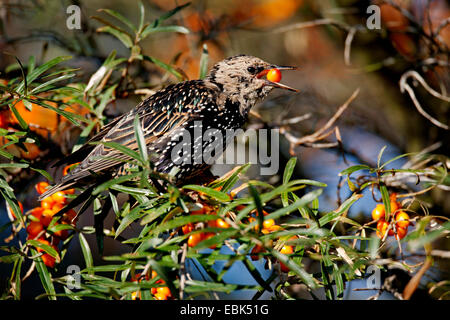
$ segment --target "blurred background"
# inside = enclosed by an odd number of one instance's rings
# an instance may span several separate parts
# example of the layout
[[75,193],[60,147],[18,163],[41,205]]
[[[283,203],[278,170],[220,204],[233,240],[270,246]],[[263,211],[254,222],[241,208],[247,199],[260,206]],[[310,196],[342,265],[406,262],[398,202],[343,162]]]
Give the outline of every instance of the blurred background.
[[[187,27],[189,33],[155,33],[141,42],[143,52],[177,68],[183,79],[198,79],[202,52],[207,47],[209,67],[223,58],[238,54],[254,55],[275,64],[299,66],[298,71],[285,73],[282,82],[301,90],[295,94],[274,91],[264,103],[258,105],[247,127],[262,128],[281,127],[288,131],[291,138],[281,134],[280,153],[280,173],[291,156],[298,157],[295,176],[318,180],[328,185],[320,199],[320,211],[331,210],[351,193],[342,183],[338,173],[351,165],[362,164],[376,166],[378,152],[387,145],[382,159],[387,160],[404,153],[425,151],[448,156],[450,115],[448,93],[450,89],[449,57],[450,35],[450,3],[444,0],[399,0],[395,1],[309,0],[192,0],[191,4],[169,19],[169,24]],[[15,56],[24,62],[34,55],[37,65],[57,56],[68,55],[74,57],[65,63],[68,67],[79,68],[77,80],[86,82],[114,49],[118,57],[128,57],[130,51],[117,38],[97,30],[105,16],[99,9],[114,9],[137,25],[139,15],[137,2],[112,0],[69,1],[21,0],[2,0],[0,6],[0,79],[19,72]],[[155,64],[141,64],[129,70],[135,86],[106,106],[105,114],[112,117],[132,108],[145,96],[168,84],[180,80]],[[49,141],[60,148],[36,151],[36,161],[42,161],[48,156],[55,158],[69,153],[81,130],[68,125],[43,113],[30,120],[38,126],[48,128]],[[323,126],[359,87],[359,94],[334,124],[339,129],[320,141],[292,146],[293,139],[312,134]],[[450,203],[449,190],[434,188],[423,200],[432,204],[433,214],[450,217]],[[448,257],[436,261],[423,278],[421,288],[426,290],[426,283],[450,280]],[[147,0],[143,1],[149,21],[186,2],[177,0]],[[23,190],[19,198],[27,209],[35,206],[37,201],[33,185],[41,178],[27,174],[16,185]],[[368,189],[365,197],[351,208],[348,216],[360,222],[366,221],[376,203]],[[71,4],[81,8],[81,29],[68,30],[66,23],[69,15],[66,10]],[[248,175],[274,183],[280,182],[280,175],[258,177],[258,166],[253,166]],[[123,248],[112,240],[106,243],[104,255],[115,254]],[[63,263],[69,265],[82,258],[75,242],[71,255]],[[366,298],[374,292],[364,292],[356,297],[351,289],[347,289],[346,298]],[[444,238],[435,247],[449,250],[449,240]],[[213,172],[219,175],[229,170],[228,166],[216,166]],[[398,168],[408,163],[406,157],[389,165]],[[423,258],[419,253],[410,257],[410,266]],[[92,217],[86,213],[80,223],[92,224]],[[413,192],[422,186],[405,181]],[[1,277],[6,274],[7,266],[0,264]],[[365,287],[365,283],[354,283],[348,288]],[[0,220],[3,224],[7,217],[1,208]],[[63,130],[64,134],[52,134],[52,130]],[[230,276],[229,281],[246,281]],[[375,12],[367,9],[372,5],[376,5]],[[409,89],[415,93],[412,99]]]

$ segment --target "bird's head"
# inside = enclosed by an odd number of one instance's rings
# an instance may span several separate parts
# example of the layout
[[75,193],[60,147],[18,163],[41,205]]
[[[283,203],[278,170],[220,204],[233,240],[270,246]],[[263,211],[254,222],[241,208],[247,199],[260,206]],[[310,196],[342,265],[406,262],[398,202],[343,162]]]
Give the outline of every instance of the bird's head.
[[240,106],[240,111],[243,115],[247,114],[249,110],[258,100],[266,97],[273,88],[279,88],[297,92],[297,90],[277,82],[268,81],[265,76],[270,69],[289,70],[297,69],[295,67],[279,66],[268,63],[257,57],[245,55],[238,55],[223,60],[215,64],[205,79],[214,83],[221,89],[225,96],[233,102],[238,102]]

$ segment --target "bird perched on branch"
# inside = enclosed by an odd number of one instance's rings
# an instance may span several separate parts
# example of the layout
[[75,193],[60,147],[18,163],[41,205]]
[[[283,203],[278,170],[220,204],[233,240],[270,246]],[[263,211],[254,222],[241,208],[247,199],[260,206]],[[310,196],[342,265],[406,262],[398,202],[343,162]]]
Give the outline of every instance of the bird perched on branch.
[[[197,156],[207,149],[212,150],[220,142],[220,149],[215,153],[218,157],[224,150],[230,140],[225,131],[241,128],[247,120],[249,111],[257,101],[266,97],[273,88],[277,88],[298,91],[283,84],[264,78],[270,69],[291,70],[296,67],[277,66],[270,64],[256,57],[245,55],[237,55],[216,63],[204,80],[192,80],[170,85],[141,102],[136,108],[112,121],[77,151],[60,161],[56,165],[80,162],[78,166],[42,195],[41,199],[59,191],[75,187],[96,185],[103,177],[111,178],[125,174],[132,157],[103,142],[113,142],[139,152],[138,141],[135,134],[134,119],[138,117],[141,125],[150,161],[154,164],[155,170],[162,173],[168,173],[176,167],[174,177],[176,183],[181,183],[209,168],[212,164],[199,160]],[[211,129],[222,136],[221,141],[209,141],[196,137],[196,130],[206,131]],[[188,140],[178,141],[188,136]],[[173,152],[177,147],[179,152]]]

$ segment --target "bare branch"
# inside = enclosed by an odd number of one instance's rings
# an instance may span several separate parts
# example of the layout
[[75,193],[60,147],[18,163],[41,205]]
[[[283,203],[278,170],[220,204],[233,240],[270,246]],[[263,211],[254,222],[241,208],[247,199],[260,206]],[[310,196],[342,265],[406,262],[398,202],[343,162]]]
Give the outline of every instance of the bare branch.
[[411,86],[407,82],[408,77],[412,77],[416,80],[421,83],[421,84],[429,93],[437,98],[445,101],[450,103],[450,97],[441,94],[430,87],[420,75],[416,71],[410,70],[402,75],[399,83],[400,85],[400,90],[403,94],[406,89],[415,106],[419,113],[435,125],[446,130],[449,130],[449,126],[442,123],[437,120],[427,113],[422,107],[416,97],[414,91]]

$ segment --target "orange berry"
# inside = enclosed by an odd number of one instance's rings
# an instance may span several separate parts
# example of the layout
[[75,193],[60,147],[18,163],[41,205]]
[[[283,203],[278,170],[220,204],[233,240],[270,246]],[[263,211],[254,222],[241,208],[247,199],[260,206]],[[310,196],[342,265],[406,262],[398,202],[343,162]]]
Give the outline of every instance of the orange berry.
[[274,225],[269,228],[269,232],[273,232],[282,230],[283,228],[281,226],[277,225]]
[[281,73],[279,69],[274,68],[274,69],[269,70],[266,77],[268,78],[266,79],[272,82],[279,82],[281,79]]
[[203,207],[202,209],[196,210],[190,212],[191,215],[201,215],[205,214],[205,210]]
[[62,221],[70,224],[75,225],[78,219],[76,211],[72,209],[69,210],[69,211],[63,214],[63,216]]
[[44,198],[41,202],[41,207],[45,209],[51,209],[53,207],[54,201],[52,197],[48,197]]
[[384,220],[385,216],[385,208],[383,204],[377,204],[375,208],[374,208],[372,212],[372,216],[373,220]]
[[399,211],[395,216],[396,226],[398,228],[407,228],[409,225],[409,215],[403,211]]
[[59,203],[55,203],[51,209],[55,214],[59,212],[64,206],[63,204]]
[[167,296],[159,293],[157,291],[154,295],[154,298],[157,300],[167,300]]
[[395,201],[391,201],[390,203],[391,213],[395,213],[397,210],[401,209],[401,207],[400,203],[399,203]]
[[226,221],[220,218],[216,220],[216,224],[218,228],[229,228],[230,226]]
[[408,230],[407,228],[397,227],[395,238],[395,239],[400,240],[404,238],[407,234]]
[[42,213],[41,219],[41,223],[45,226],[47,227],[49,225],[53,218],[54,213],[55,214],[52,210],[48,209],[44,209]]
[[39,222],[31,221],[28,225],[26,229],[27,233],[29,238],[34,238],[41,233],[44,229],[43,225]]
[[67,200],[63,192],[62,191],[58,191],[51,196],[54,202],[57,203],[64,204]]
[[211,228],[216,228],[217,226],[216,220],[210,220],[207,222],[207,226]]
[[[13,219],[16,219],[17,218],[12,209],[8,206],[7,207],[8,212]],[[17,201],[22,214],[23,214],[24,208],[21,202],[19,201]]]
[[182,225],[182,230],[183,234],[187,234],[193,231],[194,230],[194,226],[193,223],[189,223],[187,224],[183,226]]
[[[55,265],[55,258],[50,255],[46,253],[41,256],[41,257],[44,263],[47,267],[53,268]],[[58,248],[54,245],[52,245],[47,240],[43,239],[38,239],[38,241],[44,244],[53,246],[51,247],[57,251],[58,251]],[[38,252],[44,252],[44,250],[38,247],[36,248]]]
[[265,229],[269,229],[275,225],[275,223],[274,219],[266,219],[268,220],[264,220],[263,225],[263,226]]
[[42,207],[35,207],[37,208],[33,208],[30,213],[33,216],[38,219],[41,219],[42,214],[44,210]]
[[[286,254],[292,254],[294,252],[293,247],[288,245],[284,245],[280,251],[281,253]],[[285,272],[289,272],[291,270],[288,267],[281,262],[280,263],[281,271]]]
[[53,235],[58,238],[64,241],[66,238],[67,240],[68,234],[68,230],[66,229],[63,230],[55,231]]
[[383,238],[388,228],[389,224],[385,221],[383,220],[379,220],[377,224],[377,235],[379,238]]
[[203,235],[202,233],[194,233],[196,234],[191,234],[188,239],[188,241],[187,243],[189,247],[195,247],[198,243],[202,241]]
[[251,253],[252,254],[251,257],[252,260],[255,261],[259,259],[258,255],[255,254],[264,252],[264,250],[263,246],[257,245],[255,245],[252,250]]
[[294,251],[292,246],[288,245],[284,245],[280,251],[280,253],[287,254],[292,254]]
[[[216,233],[207,233],[203,235],[202,239],[203,240],[201,241],[206,240],[216,235],[214,234]],[[208,248],[212,249],[214,249],[218,246],[215,245],[213,245]]]
[[171,296],[171,292],[169,288],[167,287],[160,287],[156,288],[157,295],[158,294],[165,295],[167,297]]
[[35,185],[36,190],[38,193],[39,194],[43,194],[46,190],[49,185],[49,183],[44,181],[40,182]]
[[67,189],[63,191],[65,194],[74,194],[75,193],[75,189],[73,188],[71,189]]
[[55,258],[50,255],[46,253],[40,257],[42,258],[42,259],[44,263],[47,267],[54,268],[55,264]]

